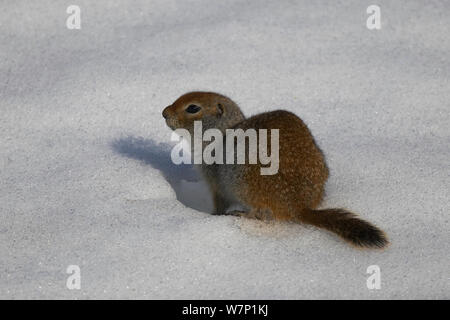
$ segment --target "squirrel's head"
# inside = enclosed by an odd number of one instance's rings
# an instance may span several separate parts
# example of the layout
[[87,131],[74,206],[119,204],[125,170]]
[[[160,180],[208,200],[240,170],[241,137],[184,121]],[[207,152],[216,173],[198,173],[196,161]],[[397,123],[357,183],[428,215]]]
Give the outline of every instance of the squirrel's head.
[[217,93],[209,92],[189,92],[178,98],[174,103],[163,110],[162,114],[165,119],[168,126],[174,130],[180,128],[186,129],[192,133],[194,126],[194,121],[202,121],[203,130],[213,128],[217,128],[223,131],[231,127],[245,119],[237,104],[227,97]]

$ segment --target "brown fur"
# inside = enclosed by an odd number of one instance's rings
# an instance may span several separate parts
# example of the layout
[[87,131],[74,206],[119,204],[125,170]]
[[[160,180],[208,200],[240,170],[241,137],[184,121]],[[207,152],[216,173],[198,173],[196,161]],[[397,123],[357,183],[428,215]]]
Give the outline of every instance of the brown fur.
[[[317,145],[310,131],[301,119],[291,112],[280,110],[263,113],[246,119],[239,108],[231,99],[219,94],[208,92],[191,92],[180,97],[171,105],[164,109],[163,114],[169,127],[173,129],[184,128],[193,133],[193,121],[202,120],[204,130],[211,128],[218,128],[224,133],[226,128],[257,129],[279,129],[279,172],[274,175],[260,175],[261,164],[225,164],[201,165],[202,171],[213,192],[216,214],[226,214],[231,204],[237,203],[245,208],[241,211],[234,211],[228,214],[240,215],[253,218],[286,220],[311,224],[332,231],[356,246],[365,247],[383,247],[388,244],[387,238],[381,230],[351,213],[342,209],[315,210],[322,200],[324,193],[324,188],[329,172],[323,153]],[[184,110],[192,104],[202,107],[197,113],[191,114]]]

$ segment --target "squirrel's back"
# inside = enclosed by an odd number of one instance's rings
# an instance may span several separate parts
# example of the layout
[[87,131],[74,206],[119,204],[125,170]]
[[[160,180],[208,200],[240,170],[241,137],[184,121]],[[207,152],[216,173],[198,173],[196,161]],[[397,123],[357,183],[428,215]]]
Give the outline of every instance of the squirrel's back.
[[[294,114],[288,111],[281,110],[277,110],[256,115],[244,120],[233,127],[233,129],[254,129],[258,131],[260,129],[267,129],[268,152],[271,152],[272,148],[270,144],[271,129],[279,129],[279,167],[276,175],[261,175],[260,170],[261,164],[246,166],[236,166],[235,170],[239,170],[241,174],[246,182],[250,194],[257,190],[262,190],[269,195],[279,194],[288,196],[289,192],[285,192],[285,189],[296,190],[296,196],[301,202],[302,207],[316,207],[322,199],[324,190],[324,186],[329,174],[324,155],[316,143],[310,131],[304,122]],[[259,178],[255,179],[256,174]]]

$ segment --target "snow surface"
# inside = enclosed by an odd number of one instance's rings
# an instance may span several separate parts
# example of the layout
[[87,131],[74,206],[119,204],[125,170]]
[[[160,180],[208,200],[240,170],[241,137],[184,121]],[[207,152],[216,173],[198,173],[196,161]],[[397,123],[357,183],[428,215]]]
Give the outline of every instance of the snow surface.
[[[376,1],[381,8],[382,30],[372,32],[366,28],[366,9],[372,1],[181,1],[169,0],[146,1],[1,1],[0,19],[0,298],[178,298],[313,299],[450,298],[449,174],[450,30],[450,1]],[[326,155],[331,172],[323,207],[347,207],[383,228],[393,244],[385,251],[357,250],[330,233],[302,225],[263,222],[208,214],[211,204],[207,190],[191,167],[177,167],[169,161],[171,131],[166,127],[160,112],[186,90],[210,90],[224,93],[238,102],[247,115],[281,108],[296,112],[309,126]],[[81,266],[81,290],[66,289],[66,268],[70,265]],[[81,30],[68,30],[65,25],[69,4],[81,6]],[[381,267],[381,290],[369,290],[366,285],[368,265]]]

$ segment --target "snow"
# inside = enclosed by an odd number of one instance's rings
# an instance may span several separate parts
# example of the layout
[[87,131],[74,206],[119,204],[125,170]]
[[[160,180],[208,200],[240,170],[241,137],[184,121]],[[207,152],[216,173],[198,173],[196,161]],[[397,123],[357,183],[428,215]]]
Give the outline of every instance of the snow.
[[[369,31],[366,27],[368,1],[183,1],[167,0],[145,1],[74,1],[81,9],[81,30],[66,29],[67,1],[3,1],[0,16],[0,299],[70,298],[293,299],[385,299],[450,298],[449,247],[450,70],[449,3],[444,1],[380,1],[382,29]],[[176,167],[169,160],[171,130],[165,125],[160,111],[183,93],[192,90],[214,90],[233,98],[247,115],[281,108],[295,112],[307,123],[325,153],[331,172],[323,207],[347,207],[385,230],[393,244],[384,251],[354,249],[330,233],[302,225],[259,221],[207,214],[212,205],[205,185],[191,166]],[[68,290],[66,267],[77,264],[81,270],[81,290]],[[381,289],[368,290],[366,283],[370,264],[381,267]]]

